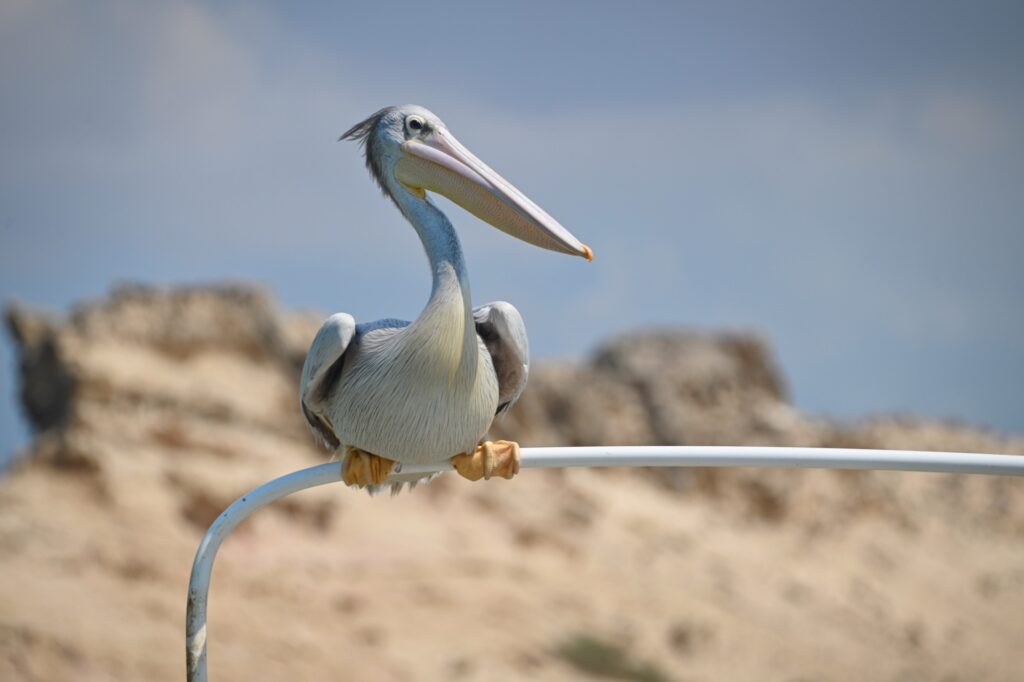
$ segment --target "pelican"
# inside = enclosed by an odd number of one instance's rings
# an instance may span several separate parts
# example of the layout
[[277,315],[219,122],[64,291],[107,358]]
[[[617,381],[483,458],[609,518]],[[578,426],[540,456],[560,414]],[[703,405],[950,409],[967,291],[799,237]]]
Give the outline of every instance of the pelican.
[[514,306],[500,301],[472,308],[469,278],[459,238],[445,214],[436,207],[426,192],[437,192],[493,226],[535,246],[592,260],[594,252],[460,143],[437,116],[421,106],[409,105],[384,108],[351,128],[340,139],[360,142],[364,150],[366,166],[375,182],[414,227],[425,249],[432,275],[431,295],[419,317],[411,322],[388,318],[358,325],[350,314],[335,313],[321,326],[311,345],[301,374],[300,405],[315,436],[341,456],[345,483],[378,492],[389,478],[393,493],[421,477],[400,474],[401,464],[451,463],[461,475],[473,481],[495,476],[510,479],[519,471],[519,445],[513,441],[483,441],[494,418],[511,407],[523,392],[528,378],[529,352],[524,322]]

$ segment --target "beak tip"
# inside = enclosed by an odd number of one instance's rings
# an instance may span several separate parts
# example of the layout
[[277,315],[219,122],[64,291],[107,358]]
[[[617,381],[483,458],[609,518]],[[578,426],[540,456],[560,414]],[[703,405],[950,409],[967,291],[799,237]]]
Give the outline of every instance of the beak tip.
[[593,251],[588,245],[582,244],[583,252],[583,256],[588,262],[592,262],[594,257]]

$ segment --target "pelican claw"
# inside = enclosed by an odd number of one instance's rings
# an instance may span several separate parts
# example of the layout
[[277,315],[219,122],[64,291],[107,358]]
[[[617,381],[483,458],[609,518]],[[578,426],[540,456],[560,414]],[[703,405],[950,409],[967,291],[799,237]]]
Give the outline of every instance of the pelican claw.
[[395,464],[394,461],[351,447],[345,447],[346,455],[343,470],[342,478],[347,485],[362,488],[369,485],[379,485],[384,483],[390,474]]
[[498,441],[484,441],[470,454],[463,453],[452,458],[452,464],[459,474],[470,481],[487,480],[495,476],[511,480],[520,470],[520,448],[517,442],[500,440]]

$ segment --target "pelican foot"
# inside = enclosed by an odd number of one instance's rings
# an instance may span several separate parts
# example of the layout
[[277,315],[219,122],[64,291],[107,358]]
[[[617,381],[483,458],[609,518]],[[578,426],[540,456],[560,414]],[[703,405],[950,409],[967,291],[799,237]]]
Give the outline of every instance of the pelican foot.
[[347,485],[362,488],[369,485],[379,485],[385,483],[396,462],[352,447],[346,446],[342,478]]
[[507,479],[511,479],[520,471],[520,448],[517,442],[501,440],[493,442],[486,441],[478,445],[472,454],[463,453],[452,458],[451,462],[460,475],[472,481],[476,481],[482,478],[486,480],[496,476]]

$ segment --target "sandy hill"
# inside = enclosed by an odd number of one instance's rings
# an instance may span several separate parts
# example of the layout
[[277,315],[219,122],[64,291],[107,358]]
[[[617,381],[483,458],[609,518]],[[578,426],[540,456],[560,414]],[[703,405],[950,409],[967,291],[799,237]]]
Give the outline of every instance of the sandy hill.
[[[336,485],[302,493],[257,514],[225,543],[215,571],[210,614],[210,673],[214,680],[757,680],[1016,680],[1024,668],[1024,480],[925,474],[720,470],[524,471],[517,480],[470,483],[450,475],[397,498],[367,496]],[[319,318],[281,312],[260,290],[239,286],[167,290],[128,286],[56,318],[22,307],[8,309],[7,324],[20,349],[23,408],[38,432],[32,447],[0,483],[0,680],[183,680],[185,589],[196,544],[214,515],[243,492],[276,475],[326,460],[303,426],[296,406],[297,371]],[[894,418],[843,426],[805,415],[786,402],[784,382],[764,343],[749,335],[665,331],[612,340],[580,364],[537,365],[524,400],[495,430],[526,445],[716,443],[824,445],[1024,452],[1024,443],[963,426]]]

